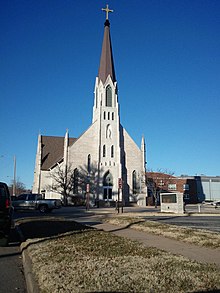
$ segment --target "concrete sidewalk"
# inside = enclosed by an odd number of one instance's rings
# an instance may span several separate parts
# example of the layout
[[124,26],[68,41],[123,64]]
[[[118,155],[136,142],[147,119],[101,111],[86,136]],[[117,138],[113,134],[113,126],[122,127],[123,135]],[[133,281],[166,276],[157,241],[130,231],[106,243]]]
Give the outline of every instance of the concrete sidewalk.
[[181,255],[191,260],[194,260],[202,263],[215,264],[220,268],[220,249],[214,249],[206,248],[170,239],[165,237],[138,231],[134,229],[125,227],[121,227],[105,223],[98,223],[92,226],[92,227],[113,233],[119,236],[125,237],[129,239],[137,241],[148,247],[155,247],[162,250],[172,253],[172,254]]

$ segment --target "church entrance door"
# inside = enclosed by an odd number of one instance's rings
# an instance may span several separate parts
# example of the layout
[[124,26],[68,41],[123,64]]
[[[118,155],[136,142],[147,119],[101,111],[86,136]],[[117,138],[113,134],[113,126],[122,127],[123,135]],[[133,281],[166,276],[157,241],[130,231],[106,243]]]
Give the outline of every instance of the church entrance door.
[[104,200],[112,200],[112,188],[104,187]]
[[103,180],[103,199],[109,201],[107,200],[112,200],[112,194],[113,182],[113,178],[110,172],[109,171],[105,173]]

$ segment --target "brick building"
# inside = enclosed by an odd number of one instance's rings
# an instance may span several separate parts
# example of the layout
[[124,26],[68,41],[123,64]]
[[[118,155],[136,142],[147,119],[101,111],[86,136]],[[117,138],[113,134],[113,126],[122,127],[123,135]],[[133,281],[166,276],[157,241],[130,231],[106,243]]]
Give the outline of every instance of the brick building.
[[178,192],[183,193],[185,203],[197,203],[198,201],[197,190],[197,183],[195,177],[186,176],[176,177],[172,175],[158,172],[147,172],[146,174],[146,178],[148,190],[147,204],[150,205],[154,205],[155,203],[155,199],[157,199],[158,204],[159,202],[159,196],[160,192]]

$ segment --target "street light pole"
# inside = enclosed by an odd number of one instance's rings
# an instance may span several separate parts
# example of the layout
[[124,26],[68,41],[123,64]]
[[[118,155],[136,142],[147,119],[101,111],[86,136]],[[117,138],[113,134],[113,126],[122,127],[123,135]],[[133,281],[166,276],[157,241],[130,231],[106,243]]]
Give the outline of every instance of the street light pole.
[[16,192],[16,156],[14,156],[14,171],[13,186],[13,196],[15,196]]

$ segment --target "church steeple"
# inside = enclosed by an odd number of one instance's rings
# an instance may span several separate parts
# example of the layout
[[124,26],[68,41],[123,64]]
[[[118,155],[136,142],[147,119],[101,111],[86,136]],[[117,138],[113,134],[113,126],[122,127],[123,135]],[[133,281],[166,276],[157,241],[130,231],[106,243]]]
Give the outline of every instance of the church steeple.
[[98,77],[102,82],[104,84],[109,74],[114,84],[116,80],[114,66],[112,50],[110,32],[110,23],[108,19],[108,14],[109,12],[113,12],[113,10],[109,10],[108,5],[107,6],[105,9],[101,9],[105,11],[106,11],[106,20],[104,26],[105,26],[104,31],[104,36],[103,40],[101,56],[100,60],[100,64],[99,68]]

